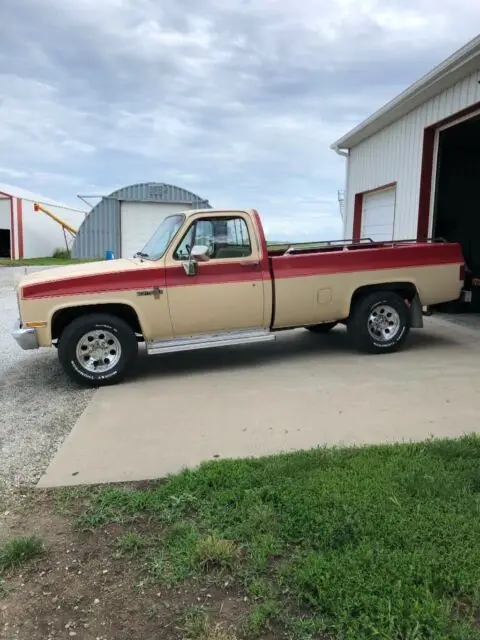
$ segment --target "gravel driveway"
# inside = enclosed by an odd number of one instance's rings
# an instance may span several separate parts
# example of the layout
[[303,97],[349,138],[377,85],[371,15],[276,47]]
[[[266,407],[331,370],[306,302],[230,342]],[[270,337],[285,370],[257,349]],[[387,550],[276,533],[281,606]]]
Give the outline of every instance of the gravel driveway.
[[0,488],[9,489],[35,483],[91,398],[95,391],[80,389],[72,384],[62,372],[54,349],[43,349],[36,351],[24,352],[16,344],[10,334],[18,314],[14,287],[15,277],[23,271],[17,268],[0,267]]

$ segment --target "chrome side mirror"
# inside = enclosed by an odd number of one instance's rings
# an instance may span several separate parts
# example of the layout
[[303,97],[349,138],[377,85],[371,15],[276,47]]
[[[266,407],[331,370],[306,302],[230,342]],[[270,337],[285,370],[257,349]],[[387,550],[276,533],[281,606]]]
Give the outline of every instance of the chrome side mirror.
[[190,259],[199,262],[207,262],[210,258],[208,254],[209,248],[204,245],[195,245],[192,249],[190,255]]
[[198,272],[198,262],[205,262],[210,259],[208,253],[208,247],[203,245],[195,245],[191,250],[190,255],[188,261],[183,262],[183,266],[185,273],[189,276],[195,276]]
[[194,276],[197,274],[198,270],[198,264],[191,260],[189,260],[182,263],[185,272],[187,276]]

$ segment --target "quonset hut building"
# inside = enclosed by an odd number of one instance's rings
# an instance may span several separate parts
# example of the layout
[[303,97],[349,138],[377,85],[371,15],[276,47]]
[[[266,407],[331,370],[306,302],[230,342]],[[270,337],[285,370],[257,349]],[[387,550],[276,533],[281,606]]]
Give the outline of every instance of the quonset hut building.
[[168,215],[183,210],[212,208],[207,200],[182,188],[168,184],[151,182],[132,185],[119,189],[104,197],[92,209],[80,228],[74,242],[72,249],[72,258],[90,258],[105,257],[107,251],[112,251],[115,257],[131,257],[143,248],[158,226]]

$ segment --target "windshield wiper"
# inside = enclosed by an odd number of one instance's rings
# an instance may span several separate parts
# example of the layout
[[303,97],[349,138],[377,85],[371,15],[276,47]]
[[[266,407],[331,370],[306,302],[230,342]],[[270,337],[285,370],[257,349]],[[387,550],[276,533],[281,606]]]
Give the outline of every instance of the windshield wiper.
[[141,252],[136,252],[133,257],[136,258],[138,257],[143,258],[148,258],[149,256],[149,254]]

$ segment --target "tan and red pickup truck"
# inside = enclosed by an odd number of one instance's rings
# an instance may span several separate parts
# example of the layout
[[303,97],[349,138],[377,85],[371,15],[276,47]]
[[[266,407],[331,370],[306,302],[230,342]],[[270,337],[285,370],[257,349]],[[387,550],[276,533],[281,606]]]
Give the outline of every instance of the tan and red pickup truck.
[[19,323],[12,334],[23,349],[56,346],[61,364],[73,379],[96,386],[115,383],[128,372],[137,354],[139,342],[145,342],[148,355],[274,340],[277,331],[304,327],[315,333],[326,333],[338,323],[343,323],[354,346],[362,351],[384,353],[395,351],[405,342],[410,329],[423,327],[422,307],[457,299],[462,291],[464,262],[459,244],[444,243],[391,242],[387,243],[358,243],[283,247],[267,246],[260,217],[256,211],[210,209],[176,214],[165,219],[141,252],[131,259],[114,260],[57,268],[26,276],[18,285]]

